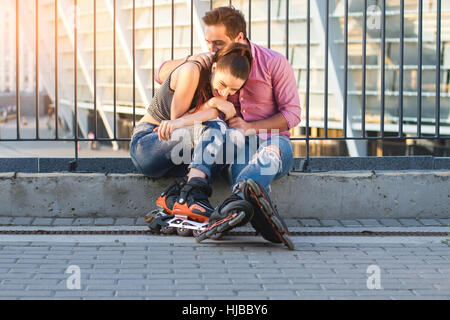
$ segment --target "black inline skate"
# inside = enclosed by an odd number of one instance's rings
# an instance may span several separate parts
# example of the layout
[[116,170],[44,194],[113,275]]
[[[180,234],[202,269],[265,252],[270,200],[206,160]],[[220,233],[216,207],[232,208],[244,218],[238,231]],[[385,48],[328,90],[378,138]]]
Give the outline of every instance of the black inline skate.
[[213,212],[209,220],[209,224],[204,231],[199,234],[196,238],[197,243],[209,238],[215,238],[217,234],[222,234],[236,227],[242,226],[250,221],[253,215],[253,208],[250,202],[243,199],[236,194],[232,194],[219,206]]
[[243,186],[243,194],[245,199],[252,203],[254,211],[253,217],[250,221],[255,230],[261,234],[264,239],[274,243],[283,243],[290,250],[294,250],[294,245],[290,238],[287,226],[279,214],[276,208],[273,204],[269,196],[262,186],[257,182],[249,178]]

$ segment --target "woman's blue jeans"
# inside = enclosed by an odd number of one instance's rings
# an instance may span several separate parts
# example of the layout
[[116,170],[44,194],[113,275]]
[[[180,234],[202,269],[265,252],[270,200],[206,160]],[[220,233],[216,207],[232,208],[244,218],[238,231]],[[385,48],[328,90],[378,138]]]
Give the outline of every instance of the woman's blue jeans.
[[190,168],[195,168],[204,172],[210,183],[219,172],[225,170],[233,190],[238,183],[251,179],[258,182],[269,194],[271,182],[284,176],[291,170],[293,163],[293,151],[291,142],[287,137],[280,135],[273,135],[266,140],[262,139],[255,135],[246,137],[238,130],[228,128],[223,120],[212,120],[204,123],[200,126],[188,127],[175,130],[170,141],[159,141],[157,132],[152,131],[158,126],[147,123],[139,123],[134,130],[130,146],[130,156],[137,169],[143,174],[152,178],[185,176]]

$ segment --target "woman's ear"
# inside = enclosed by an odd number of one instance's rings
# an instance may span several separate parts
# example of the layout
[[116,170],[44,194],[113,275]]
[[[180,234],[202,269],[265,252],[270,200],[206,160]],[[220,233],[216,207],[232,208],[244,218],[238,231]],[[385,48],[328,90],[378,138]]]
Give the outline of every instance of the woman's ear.
[[213,63],[212,67],[211,68],[211,72],[212,74],[215,73],[216,69],[217,63]]

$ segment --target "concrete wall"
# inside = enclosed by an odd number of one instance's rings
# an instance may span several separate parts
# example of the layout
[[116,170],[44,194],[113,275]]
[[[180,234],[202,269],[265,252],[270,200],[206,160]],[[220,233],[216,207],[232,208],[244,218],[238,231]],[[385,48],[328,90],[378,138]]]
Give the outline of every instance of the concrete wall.
[[[378,172],[374,174],[369,171],[358,172],[294,173],[272,184],[272,197],[282,216],[288,218],[318,218],[341,219],[364,218],[450,218],[450,171],[428,171]],[[24,174],[0,173],[0,216],[69,217],[133,217],[142,216],[153,208],[157,196],[171,181],[166,179],[155,181],[138,174],[108,174],[54,173]],[[230,193],[229,188],[224,181],[215,182],[212,204],[216,205]]]

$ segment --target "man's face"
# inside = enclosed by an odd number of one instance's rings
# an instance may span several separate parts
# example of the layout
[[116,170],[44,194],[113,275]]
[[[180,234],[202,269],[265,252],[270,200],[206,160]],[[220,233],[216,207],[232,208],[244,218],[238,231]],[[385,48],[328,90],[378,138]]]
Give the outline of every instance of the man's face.
[[207,43],[208,49],[210,53],[215,53],[222,48],[231,43],[236,41],[229,38],[226,34],[226,27],[222,24],[216,25],[205,26],[205,39]]

